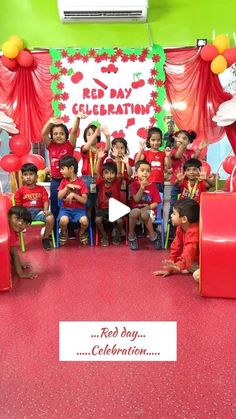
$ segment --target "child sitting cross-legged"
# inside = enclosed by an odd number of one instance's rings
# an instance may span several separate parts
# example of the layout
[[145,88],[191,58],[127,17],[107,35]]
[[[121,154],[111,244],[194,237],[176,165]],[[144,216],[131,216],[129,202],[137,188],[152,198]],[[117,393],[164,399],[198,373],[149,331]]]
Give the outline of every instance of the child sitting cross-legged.
[[183,170],[178,172],[176,176],[177,178],[176,185],[178,185],[180,189],[180,199],[184,199],[189,198],[193,199],[200,203],[200,197],[202,192],[206,192],[210,188],[215,185],[215,180],[213,175],[209,176],[207,175],[206,171],[202,166],[201,160],[191,158],[184,163]]
[[[117,176],[117,166],[115,162],[107,162],[103,164],[101,171],[101,176],[99,173],[100,163],[104,156],[104,151],[100,151],[98,154],[98,159],[95,171],[96,175],[96,184],[98,188],[98,196],[96,210],[96,216],[95,220],[96,226],[99,231],[100,235],[100,240],[101,246],[109,246],[108,236],[105,230],[104,225],[105,222],[108,222],[108,218],[109,199],[113,198],[120,201],[121,185],[122,178],[121,175]],[[121,243],[121,239],[122,231],[124,226],[124,222],[122,218],[120,218],[114,223],[117,228],[115,228],[115,233],[113,236],[112,242],[114,245],[118,245]]]
[[21,168],[22,175],[23,181],[23,186],[18,189],[15,194],[15,205],[21,205],[27,208],[30,213],[31,213],[32,221],[41,221],[45,223],[45,228],[42,241],[43,248],[46,250],[50,250],[52,247],[51,242],[49,238],[51,234],[54,224],[54,218],[53,214],[49,210],[49,201],[48,194],[46,190],[43,186],[37,184],[37,168],[34,164],[30,163],[25,163]]
[[172,274],[181,273],[194,273],[199,267],[199,205],[194,199],[184,199],[176,202],[173,207],[173,212],[171,215],[172,224],[177,227],[175,237],[170,248],[170,255],[169,259],[163,262],[163,270],[158,270],[152,274],[165,277]]
[[58,189],[58,199],[63,201],[62,202],[58,216],[60,220],[60,244],[65,245],[67,241],[68,237],[67,227],[69,222],[80,223],[81,228],[80,229],[79,237],[81,244],[85,245],[88,244],[89,239],[87,230],[89,222],[86,213],[86,205],[88,193],[88,189],[81,177],[77,177],[78,165],[78,161],[72,156],[67,155],[62,157],[59,162],[60,172],[64,179],[61,182]]
[[11,262],[17,274],[21,278],[27,278],[32,279],[37,277],[37,274],[33,272],[28,270],[31,266],[27,263],[21,261],[17,247],[18,243],[18,234],[22,232],[31,222],[31,215],[27,208],[20,206],[12,206],[8,212],[8,221],[10,234],[9,239],[10,254]]
[[161,239],[159,231],[154,230],[152,221],[152,217],[156,215],[157,206],[161,201],[160,195],[156,185],[150,182],[149,180],[151,172],[151,165],[145,160],[140,160],[136,162],[135,167],[137,179],[132,182],[129,189],[129,206],[131,207],[131,211],[129,215],[129,246],[131,250],[138,250],[138,243],[135,232],[135,228],[138,221],[143,222],[147,229],[149,234],[149,237],[155,249],[157,250],[161,249]]

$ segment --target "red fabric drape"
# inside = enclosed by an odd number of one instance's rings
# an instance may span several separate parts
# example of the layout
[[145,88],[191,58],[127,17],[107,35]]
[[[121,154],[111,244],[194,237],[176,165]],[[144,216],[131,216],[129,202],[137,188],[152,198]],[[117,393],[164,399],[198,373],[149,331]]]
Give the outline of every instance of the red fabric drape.
[[[197,135],[197,142],[206,139],[211,143],[218,141],[225,133],[224,128],[218,127],[212,119],[221,103],[232,98],[231,94],[224,92],[217,75],[213,74],[210,68],[210,63],[203,61],[200,56],[200,50],[196,48],[182,48],[180,49],[166,49],[166,63],[165,67],[166,75],[166,82],[165,82],[167,98],[171,107],[171,112],[178,128],[188,130],[190,129],[195,131]],[[178,109],[180,103],[185,109]]]
[[8,116],[12,117],[18,129],[20,134],[24,136],[33,143],[41,141],[41,131],[44,124],[52,115],[51,100],[52,100],[51,83],[52,77],[50,73],[51,58],[49,54],[45,53],[36,53],[33,55],[35,64],[33,69],[25,68],[19,66],[14,72],[10,71],[3,66],[0,59],[0,109],[5,112]]

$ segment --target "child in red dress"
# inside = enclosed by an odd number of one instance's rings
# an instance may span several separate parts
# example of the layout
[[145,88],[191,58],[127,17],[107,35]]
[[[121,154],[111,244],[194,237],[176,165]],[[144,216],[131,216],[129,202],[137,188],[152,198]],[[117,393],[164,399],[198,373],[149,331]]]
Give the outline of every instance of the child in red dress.
[[45,228],[42,241],[43,248],[46,250],[50,250],[52,248],[51,243],[49,238],[51,234],[54,224],[54,219],[53,215],[49,209],[49,201],[48,194],[46,190],[43,186],[37,184],[37,167],[30,163],[25,163],[21,168],[22,175],[23,181],[23,186],[18,189],[15,194],[15,201],[16,205],[21,205],[27,208],[31,214],[32,221],[40,221],[45,222]]
[[176,229],[176,235],[172,243],[170,250],[170,255],[169,259],[164,261],[163,267],[165,269],[154,272],[153,274],[165,277],[171,274],[178,273],[187,273],[194,272],[198,269],[199,261],[199,205],[194,199],[186,199],[178,201],[174,204],[172,216],[171,214],[172,224],[177,227]]
[[21,278],[28,278],[32,279],[37,277],[37,274],[26,270],[31,267],[30,265],[21,261],[17,247],[18,243],[18,234],[24,231],[27,225],[31,223],[31,215],[29,211],[25,207],[21,206],[12,206],[8,212],[8,219],[10,234],[9,241],[10,253],[11,261],[16,271],[17,275]]
[[[139,160],[145,159],[147,161],[151,164],[151,170],[150,181],[156,184],[158,188],[159,192],[164,192],[164,173],[165,169],[167,170],[171,168],[171,158],[170,160],[171,148],[166,148],[164,152],[159,150],[162,144],[162,132],[159,128],[153,127],[148,130],[147,139],[146,141],[140,141],[140,149],[135,158],[135,163]],[[148,150],[144,150],[147,146]]]
[[[96,201],[97,195],[96,191],[95,174],[95,169],[98,157],[98,153],[101,148],[105,151],[104,159],[108,154],[110,147],[110,136],[109,131],[107,127],[98,127],[91,123],[85,130],[83,135],[85,144],[81,146],[82,166],[82,173],[83,179],[88,189],[89,193],[87,202],[86,206],[87,206],[89,216],[91,216],[92,208],[96,207]],[[101,132],[105,135],[106,143],[100,143],[101,137]]]
[[50,166],[51,170],[50,196],[51,206],[51,211],[54,216],[55,221],[56,220],[59,212],[58,199],[58,188],[62,179],[59,165],[59,161],[63,156],[68,155],[73,155],[76,144],[78,129],[80,124],[80,120],[86,118],[86,115],[83,113],[79,113],[76,118],[72,127],[70,134],[67,127],[63,123],[60,118],[50,118],[43,128],[42,133],[42,138],[45,145],[49,153]]
[[137,180],[131,183],[129,190],[129,206],[131,207],[131,211],[129,215],[129,246],[131,250],[138,250],[138,243],[135,232],[136,225],[139,220],[144,223],[148,231],[150,240],[157,251],[161,248],[161,241],[158,232],[154,231],[152,220],[152,213],[156,214],[157,205],[161,200],[158,189],[149,180],[151,172],[151,164],[144,160],[139,160],[135,165]]

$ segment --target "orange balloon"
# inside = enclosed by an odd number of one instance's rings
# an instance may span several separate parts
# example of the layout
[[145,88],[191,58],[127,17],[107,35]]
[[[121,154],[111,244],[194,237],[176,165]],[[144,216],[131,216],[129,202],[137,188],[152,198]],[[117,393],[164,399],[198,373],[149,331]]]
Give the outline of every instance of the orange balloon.
[[19,50],[22,50],[24,48],[24,44],[22,39],[19,36],[15,35],[11,35],[8,40],[9,41],[18,47]]
[[223,55],[217,55],[219,56],[215,57],[211,63],[211,71],[215,74],[219,74],[223,72],[227,67],[227,62]]
[[216,36],[214,41],[213,44],[218,50],[220,54],[227,48],[229,47],[229,37],[224,34],[221,34]]
[[4,56],[11,59],[16,58],[19,52],[19,50],[17,46],[11,42],[9,41],[7,41],[3,43],[2,47],[2,51]]

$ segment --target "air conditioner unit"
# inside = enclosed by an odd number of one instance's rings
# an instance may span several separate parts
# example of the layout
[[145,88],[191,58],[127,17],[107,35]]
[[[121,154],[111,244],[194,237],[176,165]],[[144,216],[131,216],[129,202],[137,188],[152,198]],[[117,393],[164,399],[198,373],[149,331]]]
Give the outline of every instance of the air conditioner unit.
[[147,20],[147,16],[148,0],[57,0],[58,9],[61,21],[65,23],[92,22],[143,22]]

